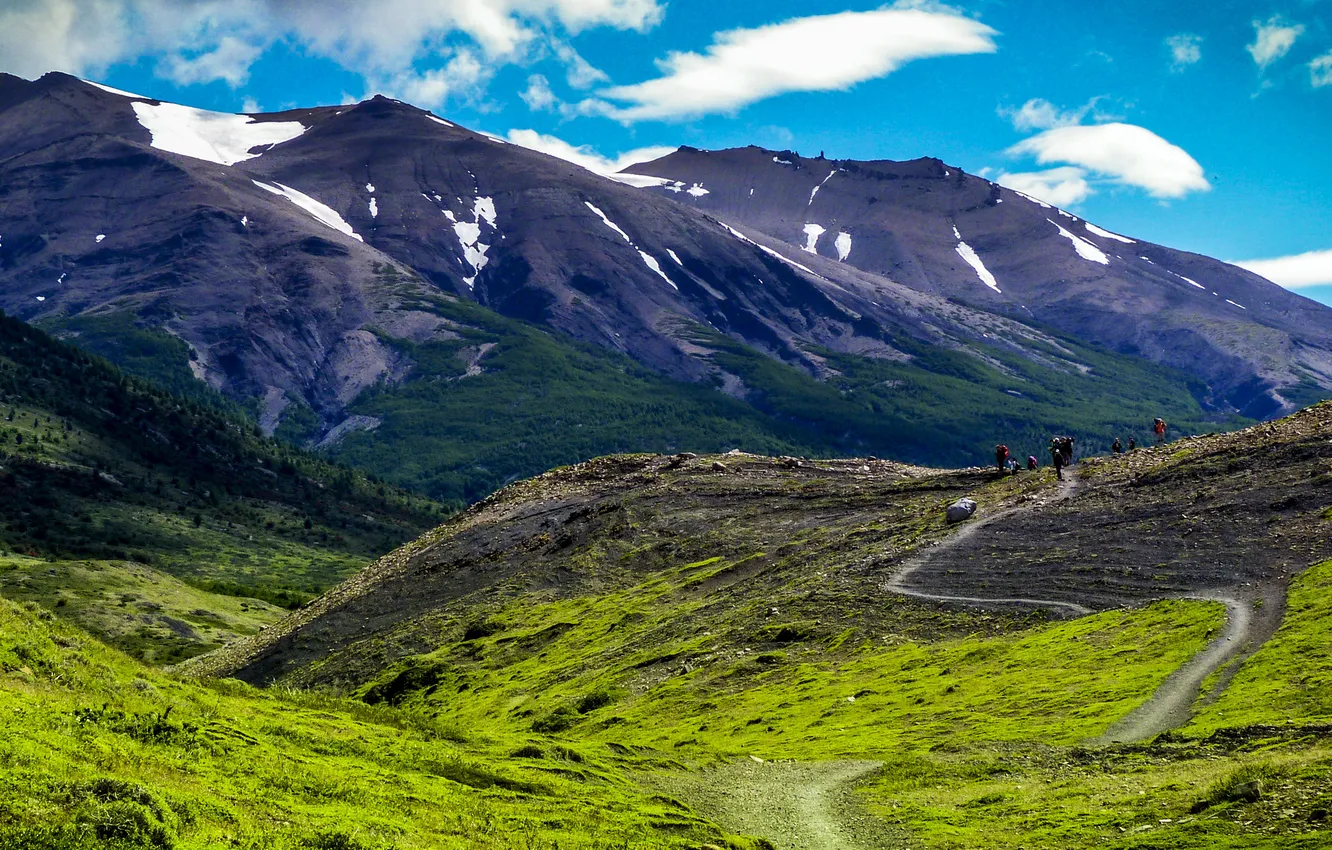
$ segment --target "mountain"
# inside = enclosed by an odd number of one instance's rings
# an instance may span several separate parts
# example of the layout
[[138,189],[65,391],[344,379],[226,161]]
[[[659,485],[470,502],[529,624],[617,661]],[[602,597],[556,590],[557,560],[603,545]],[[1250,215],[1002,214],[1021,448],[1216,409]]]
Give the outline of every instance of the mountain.
[[109,363],[0,313],[0,532],[0,593],[49,605],[130,652],[163,662],[208,649],[278,618],[280,605],[294,607],[441,520],[439,506],[259,435],[239,410],[219,396],[185,400],[148,381],[128,377]]
[[[0,78],[0,307],[185,394],[203,382],[245,406],[263,428],[456,504],[471,501],[514,479],[609,452],[747,449],[792,454],[864,453],[937,464],[979,462],[998,441],[1035,454],[1052,432],[1070,432],[1089,446],[1105,446],[1163,415],[1185,432],[1233,427],[1282,408],[1268,388],[1300,402],[1325,396],[1323,336],[1274,330],[1256,305],[1241,319],[1206,321],[1234,343],[1204,364],[1109,350],[1041,318],[920,288],[918,280],[803,251],[754,227],[698,210],[690,193],[647,190],[605,178],[383,97],[357,104],[255,116],[209,114],[52,74],[35,81]],[[1264,379],[1243,359],[1258,337],[1268,360]],[[1088,263],[1048,252],[1045,239],[1031,262]],[[995,222],[995,240],[1021,227]],[[1190,317],[1165,304],[1177,328]],[[870,239],[847,256],[859,260]]]
[[1081,218],[932,158],[904,162],[813,159],[754,147],[713,152],[684,147],[662,158],[625,169],[639,185],[720,218],[799,246],[811,255],[833,258],[924,293],[948,297],[974,308],[1058,329],[1084,341],[1180,369],[1208,383],[1207,403],[1259,418],[1290,411],[1332,387],[1332,323],[1327,309],[1243,269],[1205,257],[1109,232]]

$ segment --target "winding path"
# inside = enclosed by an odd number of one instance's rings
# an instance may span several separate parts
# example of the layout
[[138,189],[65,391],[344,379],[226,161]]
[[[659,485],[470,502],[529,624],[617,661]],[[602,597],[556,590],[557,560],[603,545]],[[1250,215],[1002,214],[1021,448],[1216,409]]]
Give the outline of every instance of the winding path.
[[[1112,725],[1106,732],[1087,743],[1097,745],[1143,741],[1187,723],[1204,682],[1210,675],[1254,651],[1274,633],[1280,622],[1279,610],[1260,618],[1259,628],[1254,629],[1255,609],[1249,600],[1219,593],[1188,594],[1178,598],[1220,602],[1226,606],[1226,621],[1221,633],[1205,647],[1167,677],[1147,701]],[[1092,614],[1094,609],[1075,603],[1058,600],[1018,597],[995,598],[937,594],[908,587],[906,582],[912,574],[992,523],[1072,497],[1078,489],[1078,479],[1074,474],[1063,480],[1054,498],[1007,509],[968,524],[951,536],[909,560],[884,587],[885,591],[926,600],[983,605],[1021,605],[1046,608],[1079,616]],[[1228,683],[1234,667],[1225,672],[1209,698],[1214,698]]]
[[888,592],[933,601],[994,605],[1022,605],[1068,612],[1075,616],[1092,615],[1093,609],[1074,603],[1056,600],[1019,597],[994,598],[936,594],[908,587],[905,582],[914,572],[927,565],[941,554],[954,548],[990,524],[1006,519],[1016,514],[1042,507],[1053,501],[1062,501],[1071,498],[1079,487],[1075,473],[1061,481],[1053,499],[1036,501],[1033,505],[1013,507],[967,523],[955,533],[907,561],[897,573],[882,588]]

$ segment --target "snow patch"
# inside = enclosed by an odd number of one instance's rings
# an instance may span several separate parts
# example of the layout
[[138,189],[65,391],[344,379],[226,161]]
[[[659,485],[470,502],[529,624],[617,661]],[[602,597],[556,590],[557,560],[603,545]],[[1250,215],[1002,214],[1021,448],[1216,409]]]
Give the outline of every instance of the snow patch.
[[683,263],[677,254],[671,249],[667,249],[667,252],[671,259],[679,266],[683,267]]
[[997,293],[1003,294],[993,274],[989,271],[975,250],[962,239],[958,229],[955,224],[952,231],[959,241],[955,250],[962,259],[973,268],[981,282]]
[[1056,211],[1061,215],[1074,221],[1079,221],[1078,217],[1075,216],[1061,209]]
[[1240,304],[1229,299],[1225,299],[1227,303],[1232,305],[1241,309],[1247,310],[1247,308]]
[[806,235],[806,243],[802,249],[808,253],[813,254],[817,254],[817,245],[818,239],[825,233],[825,228],[815,223],[805,223],[803,230]]
[[120,96],[134,99],[145,100],[149,99],[142,96],[88,80],[81,80],[85,83],[106,92]]
[[850,234],[846,232],[839,232],[835,240],[834,244],[837,251],[839,261],[844,262],[850,254],[852,247],[852,238]]
[[1046,209],[1053,209],[1052,206],[1031,196],[1016,190],[1010,189],[1011,191],[1027,200],[1040,206]]
[[617,233],[627,242],[633,246],[633,242],[627,234],[617,225],[609,219],[603,211],[591,203],[585,201],[585,205],[602,220],[605,225]]
[[1088,261],[1104,265],[1109,265],[1109,257],[1092,243],[1074,234],[1058,224],[1047,218],[1047,221],[1056,227],[1061,235],[1071,241],[1078,255]]
[[677,182],[669,179],[648,175],[621,173],[604,175],[617,182],[637,188],[656,188],[663,187],[679,192],[678,184],[674,186]]
[[377,218],[378,214],[377,199],[372,197],[369,202],[369,209],[370,213],[373,218]]
[[42,296],[38,295],[40,296],[35,296],[36,300],[40,302],[44,302],[47,298],[44,296]]
[[495,227],[497,218],[496,211],[492,197],[478,197],[475,202],[473,210],[475,217],[479,220],[484,219],[492,229]]
[[812,205],[813,202],[818,192],[840,169],[834,168],[824,179],[823,181],[812,189],[807,206]]
[[259,153],[250,153],[251,149],[261,146],[272,147],[299,137],[308,129],[300,122],[257,122],[249,116],[210,112],[170,103],[135,102],[132,106],[141,125],[149,130],[154,148],[228,166],[257,157]]
[[806,266],[788,258],[773,249],[755,242],[728,224],[719,221],[734,237],[757,248],[767,254],[792,267],[800,270],[820,279],[826,279]]
[[98,234],[95,238],[95,243],[100,243],[105,240],[106,237],[105,234]]
[[319,221],[327,226],[359,241],[365,242],[338,213],[329,207],[299,191],[280,183],[269,185],[253,179],[254,185],[273,194],[285,197]]
[[1170,272],[1172,274],[1197,288],[1205,291],[1207,289],[1197,282],[1189,278],[1172,271]]
[[791,161],[782,159],[776,156],[771,159],[775,163],[781,164],[783,165],[794,166],[794,163]]
[[1139,256],[1139,259],[1143,260],[1149,263],[1150,264],[1155,265],[1155,263],[1145,256]]
[[670,285],[674,289],[678,291],[679,287],[665,274],[656,258],[641,249],[638,252],[646,265]]
[[701,183],[694,183],[687,191],[688,194],[696,198],[701,197],[710,193],[707,189],[703,187]]
[[1135,244],[1135,241],[1114,233],[1107,231],[1092,224],[1084,221],[1083,223],[1086,230],[1095,235],[1116,240],[1126,244]]
[[455,214],[450,210],[445,209],[441,212],[452,222],[457,222],[457,218]]
[[248,227],[248,216],[242,216],[241,223],[243,227]]
[[455,125],[443,119],[437,117],[433,115],[426,115],[430,120],[434,122],[447,127],[454,128]]
[[371,182],[364,185],[366,189],[369,193],[374,194],[376,190],[375,186]]

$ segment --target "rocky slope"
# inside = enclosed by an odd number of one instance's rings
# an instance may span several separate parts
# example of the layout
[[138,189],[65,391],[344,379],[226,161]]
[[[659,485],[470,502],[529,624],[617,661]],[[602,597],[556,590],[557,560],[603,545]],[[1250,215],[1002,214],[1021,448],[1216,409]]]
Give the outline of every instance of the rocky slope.
[[644,187],[736,224],[742,224],[820,256],[833,258],[927,293],[948,297],[977,308],[1059,329],[1086,341],[1182,369],[1210,385],[1209,401],[1259,418],[1293,410],[1315,385],[1325,391],[1332,376],[1332,330],[1327,309],[1235,266],[1107,231],[1073,215],[931,158],[905,162],[814,159],[752,147],[719,151],[683,148],[661,159],[627,168]]

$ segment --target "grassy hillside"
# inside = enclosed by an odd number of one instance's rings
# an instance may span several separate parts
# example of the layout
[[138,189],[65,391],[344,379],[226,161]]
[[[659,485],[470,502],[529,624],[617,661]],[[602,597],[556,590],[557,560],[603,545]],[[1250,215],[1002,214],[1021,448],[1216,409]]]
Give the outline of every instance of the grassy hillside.
[[642,789],[628,780],[628,774],[667,762],[664,756],[617,755],[593,746],[550,747],[548,759],[533,760],[529,739],[460,727],[408,712],[307,693],[255,690],[236,682],[187,683],[143,667],[39,609],[0,602],[0,849],[43,850],[237,847],[324,850],[366,850],[452,847],[590,850],[611,847],[686,848],[706,843],[742,850],[758,846],[747,839],[728,840],[721,830],[680,803]]
[[[107,575],[139,571],[134,583],[148,602],[163,603],[177,591],[157,591],[167,575],[189,583],[196,591],[254,597],[285,606],[297,605],[436,523],[442,516],[439,505],[262,437],[220,397],[208,403],[181,398],[15,320],[0,316],[0,555],[0,581],[10,588],[19,574],[28,574],[27,589],[14,592],[54,605],[60,589],[78,595],[85,582],[44,582],[37,558],[62,577],[85,576],[90,586],[102,584]],[[192,639],[178,628],[194,652],[217,644],[213,639]],[[106,637],[127,635],[122,629],[95,628]],[[213,610],[225,603],[202,599],[197,608]],[[249,622],[239,625],[241,634],[258,626]]]
[[[1332,716],[1322,687],[1332,673],[1332,655],[1323,652],[1332,519],[1332,405],[1322,405],[1278,423],[1085,463],[1077,490],[1060,500],[1050,473],[1001,478],[977,471],[935,472],[878,461],[817,461],[794,467],[775,459],[738,455],[678,459],[639,456],[602,459],[511,486],[263,633],[185,666],[196,672],[234,671],[250,680],[323,687],[493,735],[528,736],[538,765],[558,746],[661,755],[684,765],[643,779],[722,819],[737,799],[776,793],[778,779],[734,789],[735,775],[717,764],[816,764],[830,759],[882,761],[857,798],[914,848],[1319,847],[1331,840]],[[1226,681],[1216,675],[1204,686],[1191,724],[1143,744],[1091,744],[1139,705],[1222,630],[1223,605],[1189,596],[1202,592],[1240,594],[1277,616],[1289,576],[1295,577],[1283,626]],[[978,499],[981,515],[1005,517],[937,558],[913,580],[937,592],[988,597],[1031,596],[1077,601],[1101,610],[1061,622],[1033,607],[940,605],[895,594],[887,580],[912,556],[957,531],[943,524],[943,507],[964,493]]]

